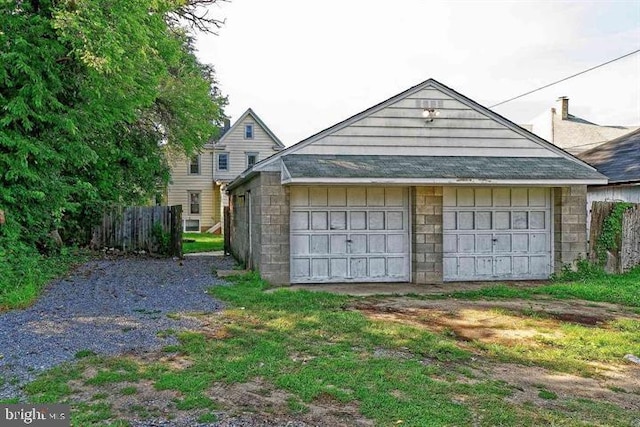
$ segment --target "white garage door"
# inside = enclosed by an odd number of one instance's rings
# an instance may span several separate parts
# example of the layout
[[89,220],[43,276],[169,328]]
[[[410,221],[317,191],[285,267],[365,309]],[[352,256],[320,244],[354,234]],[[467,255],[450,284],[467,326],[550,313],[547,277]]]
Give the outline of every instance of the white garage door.
[[551,208],[550,191],[546,188],[493,188],[445,187],[443,195],[443,280],[545,279],[549,277],[551,270]]
[[406,187],[318,187],[291,187],[291,283],[361,282],[409,281],[408,194]]

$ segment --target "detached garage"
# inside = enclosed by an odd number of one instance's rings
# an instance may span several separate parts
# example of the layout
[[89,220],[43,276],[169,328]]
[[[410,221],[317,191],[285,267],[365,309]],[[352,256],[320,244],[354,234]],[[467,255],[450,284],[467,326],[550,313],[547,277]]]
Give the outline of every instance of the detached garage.
[[585,163],[438,82],[430,79],[276,154],[250,168],[228,186],[231,209],[231,248],[234,255],[274,284],[348,282],[402,282],[429,283],[470,280],[527,280],[548,278],[550,274],[586,254],[586,185],[605,184],[607,179]]

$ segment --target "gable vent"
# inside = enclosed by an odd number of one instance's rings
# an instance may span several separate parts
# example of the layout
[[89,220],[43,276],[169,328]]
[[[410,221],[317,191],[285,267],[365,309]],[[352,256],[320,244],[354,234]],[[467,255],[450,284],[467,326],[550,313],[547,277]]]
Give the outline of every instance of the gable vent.
[[438,109],[443,108],[443,100],[423,100],[422,104],[422,108],[425,109]]

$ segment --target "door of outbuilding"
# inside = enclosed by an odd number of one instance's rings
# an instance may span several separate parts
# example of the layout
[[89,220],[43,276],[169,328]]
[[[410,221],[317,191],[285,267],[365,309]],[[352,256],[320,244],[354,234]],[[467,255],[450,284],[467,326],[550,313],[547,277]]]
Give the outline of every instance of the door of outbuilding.
[[470,280],[547,279],[551,272],[551,231],[552,223],[550,190],[546,188],[504,187],[445,187],[443,193],[443,280],[448,281]]
[[404,187],[373,187],[293,186],[291,190],[291,238],[291,283],[364,282],[400,282],[409,281],[410,263],[409,249],[408,190]]

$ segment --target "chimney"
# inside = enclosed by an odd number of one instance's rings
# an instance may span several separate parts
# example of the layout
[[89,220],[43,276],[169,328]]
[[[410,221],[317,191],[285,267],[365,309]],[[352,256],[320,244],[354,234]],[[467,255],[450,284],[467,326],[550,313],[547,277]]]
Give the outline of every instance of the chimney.
[[222,131],[222,135],[223,135],[229,130],[231,126],[230,124],[230,120],[229,118],[225,118],[224,121],[224,123]]
[[567,120],[568,116],[569,106],[569,98],[566,96],[562,96],[557,99],[557,103],[559,104],[559,109],[561,113],[561,119],[563,120]]

